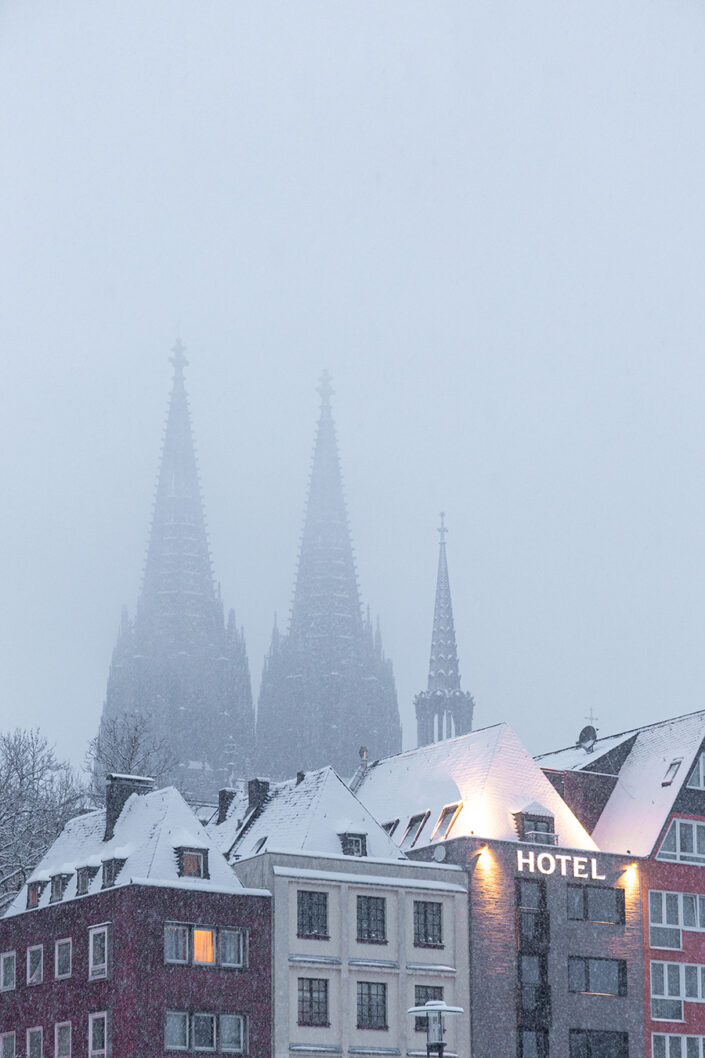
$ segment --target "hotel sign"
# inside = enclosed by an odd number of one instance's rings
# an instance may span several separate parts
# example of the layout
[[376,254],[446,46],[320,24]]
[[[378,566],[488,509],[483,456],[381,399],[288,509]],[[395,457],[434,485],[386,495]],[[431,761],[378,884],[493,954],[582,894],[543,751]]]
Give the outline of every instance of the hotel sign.
[[558,874],[578,879],[593,880],[606,880],[606,875],[598,873],[598,866],[596,857],[579,856],[545,852],[526,851],[517,849],[517,871],[523,873],[549,875]]

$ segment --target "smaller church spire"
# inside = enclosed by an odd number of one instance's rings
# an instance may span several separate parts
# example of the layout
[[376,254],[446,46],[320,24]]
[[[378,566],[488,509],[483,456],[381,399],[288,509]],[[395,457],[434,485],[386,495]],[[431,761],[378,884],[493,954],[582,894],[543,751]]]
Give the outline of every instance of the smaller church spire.
[[459,666],[447,562],[445,512],[441,512],[438,531],[440,538],[435,603],[427,690],[415,698],[418,746],[471,731],[474,703],[471,695],[461,690]]
[[174,368],[174,382],[183,382],[184,369],[189,365],[189,361],[185,358],[185,347],[179,337],[172,348],[172,356],[168,359]]

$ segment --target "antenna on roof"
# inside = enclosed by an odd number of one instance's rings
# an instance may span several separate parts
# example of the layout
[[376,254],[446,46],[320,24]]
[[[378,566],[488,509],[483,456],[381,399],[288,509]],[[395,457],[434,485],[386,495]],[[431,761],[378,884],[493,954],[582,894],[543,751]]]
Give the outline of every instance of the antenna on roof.
[[597,738],[597,732],[594,726],[590,725],[586,725],[581,731],[578,738],[577,746],[581,748],[587,753],[591,753]]

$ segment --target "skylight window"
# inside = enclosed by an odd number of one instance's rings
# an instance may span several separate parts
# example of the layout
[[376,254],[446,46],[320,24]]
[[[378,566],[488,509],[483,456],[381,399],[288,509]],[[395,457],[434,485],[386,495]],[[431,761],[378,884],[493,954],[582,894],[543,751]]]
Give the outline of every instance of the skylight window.
[[427,820],[431,812],[427,810],[426,812],[415,815],[411,817],[408,824],[401,842],[400,848],[404,850],[411,848],[416,844]]
[[399,823],[399,819],[398,818],[387,822],[383,824],[383,828],[388,835],[391,836],[393,835]]
[[683,758],[679,757],[672,760],[662,780],[661,786],[669,786],[673,781],[680,768]]
[[431,841],[436,841],[445,840],[448,836],[453,825],[462,807],[462,802],[458,802],[444,807],[431,836]]

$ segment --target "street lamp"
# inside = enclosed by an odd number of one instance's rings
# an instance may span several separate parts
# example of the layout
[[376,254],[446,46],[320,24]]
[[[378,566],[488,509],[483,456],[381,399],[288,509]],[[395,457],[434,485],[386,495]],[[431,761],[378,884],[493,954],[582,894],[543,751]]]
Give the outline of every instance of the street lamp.
[[445,1030],[443,1020],[446,1015],[463,1014],[463,1008],[448,1005],[442,1000],[429,1000],[425,1005],[409,1008],[408,1014],[426,1018],[427,1025],[426,1030],[427,1034],[426,1047],[427,1058],[431,1058],[431,1054],[443,1058],[445,1045],[444,1036]]

